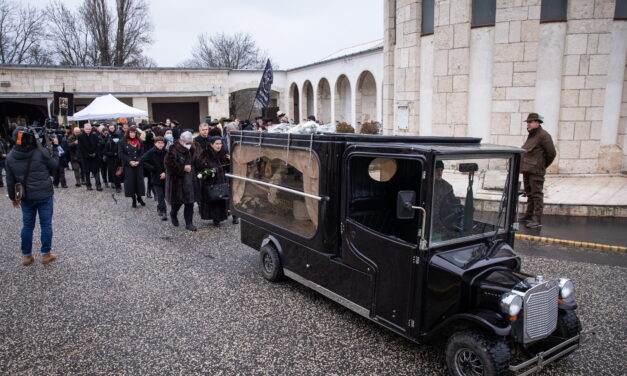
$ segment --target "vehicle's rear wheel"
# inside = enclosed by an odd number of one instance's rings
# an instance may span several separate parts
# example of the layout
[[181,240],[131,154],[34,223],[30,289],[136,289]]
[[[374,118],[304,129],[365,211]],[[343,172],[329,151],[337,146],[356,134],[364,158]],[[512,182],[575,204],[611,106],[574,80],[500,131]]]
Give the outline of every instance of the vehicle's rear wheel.
[[450,337],[446,346],[446,361],[450,374],[454,376],[494,376],[509,375],[510,353],[509,348],[505,341],[495,336],[491,336],[475,331],[465,331],[454,334]]
[[280,281],[283,277],[283,271],[281,262],[278,251],[271,244],[267,244],[262,246],[260,250],[260,265],[262,274],[267,281],[275,282]]
[[557,328],[554,334],[560,337],[568,339],[573,337],[577,335],[581,330],[581,324],[579,319],[575,312],[571,310],[560,310],[558,317]]

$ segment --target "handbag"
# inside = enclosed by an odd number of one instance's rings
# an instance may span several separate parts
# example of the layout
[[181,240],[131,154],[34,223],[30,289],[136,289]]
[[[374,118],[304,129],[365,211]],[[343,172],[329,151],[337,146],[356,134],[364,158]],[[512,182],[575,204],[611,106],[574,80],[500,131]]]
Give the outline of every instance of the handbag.
[[15,201],[19,202],[26,199],[26,187],[31,166],[35,151],[33,151],[29,157],[27,163],[27,165],[23,180],[20,182],[15,183]]
[[208,185],[207,192],[209,201],[213,201],[230,200],[230,187],[228,183],[222,183],[220,184]]
[[124,167],[122,166],[121,166],[116,169],[115,174],[117,176],[122,176],[122,175],[124,171]]

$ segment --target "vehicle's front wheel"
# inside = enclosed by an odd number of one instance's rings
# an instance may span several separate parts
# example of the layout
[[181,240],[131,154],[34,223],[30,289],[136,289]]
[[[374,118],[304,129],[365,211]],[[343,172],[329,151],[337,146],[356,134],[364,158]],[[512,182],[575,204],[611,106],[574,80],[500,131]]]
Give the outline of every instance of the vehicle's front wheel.
[[262,275],[269,281],[274,282],[280,281],[283,277],[283,271],[281,262],[278,251],[271,244],[267,244],[262,246],[260,250],[260,263]]
[[495,336],[491,336],[475,331],[464,331],[455,334],[450,337],[446,346],[446,361],[450,374],[454,376],[494,376],[509,375],[510,351],[505,341]]

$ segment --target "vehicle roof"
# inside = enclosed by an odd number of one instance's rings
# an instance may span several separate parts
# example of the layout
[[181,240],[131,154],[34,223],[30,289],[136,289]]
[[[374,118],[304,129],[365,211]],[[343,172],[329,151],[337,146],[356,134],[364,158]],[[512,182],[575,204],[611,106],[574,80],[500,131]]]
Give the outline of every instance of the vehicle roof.
[[[393,143],[385,143],[385,148],[396,149],[408,149],[441,155],[450,154],[492,154],[501,153],[512,154],[510,153],[520,154],[526,152],[522,148],[498,145],[488,144],[463,143],[455,144],[424,144],[404,142],[397,142]],[[360,148],[376,148],[380,149],[382,147],[381,143],[358,142],[348,144]]]

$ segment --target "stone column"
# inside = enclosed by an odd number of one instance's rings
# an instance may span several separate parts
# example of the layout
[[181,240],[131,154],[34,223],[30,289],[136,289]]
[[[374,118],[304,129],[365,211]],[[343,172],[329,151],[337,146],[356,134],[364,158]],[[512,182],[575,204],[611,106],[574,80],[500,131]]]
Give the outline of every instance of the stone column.
[[148,106],[148,98],[146,97],[133,97],[132,99],[133,107],[137,108],[138,109],[146,111],[148,114],[149,119],[151,115]]
[[[394,79],[395,67],[394,63],[396,40],[396,0],[384,0],[384,49],[383,53],[384,63],[384,72],[382,87],[382,118],[383,134],[393,134],[394,130]],[[332,114],[332,123],[335,123],[335,90],[333,85],[331,91],[332,104],[331,108]]]
[[604,102],[602,127],[601,132],[601,146],[598,169],[602,172],[618,172],[621,170],[623,150],[617,145],[618,137],[619,120],[621,111],[621,107],[627,50],[627,21],[614,21],[611,36],[611,51],[609,57],[609,64],[608,68]]

